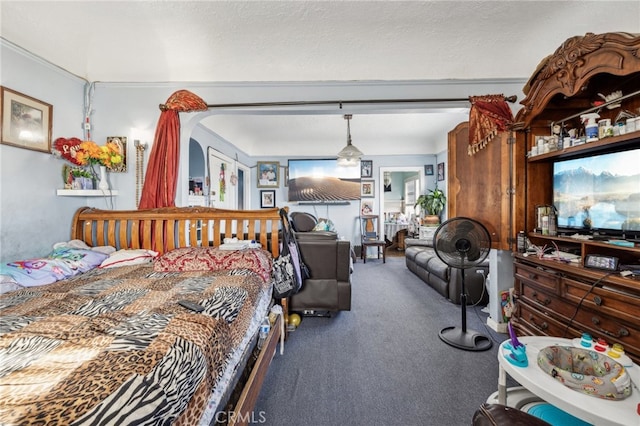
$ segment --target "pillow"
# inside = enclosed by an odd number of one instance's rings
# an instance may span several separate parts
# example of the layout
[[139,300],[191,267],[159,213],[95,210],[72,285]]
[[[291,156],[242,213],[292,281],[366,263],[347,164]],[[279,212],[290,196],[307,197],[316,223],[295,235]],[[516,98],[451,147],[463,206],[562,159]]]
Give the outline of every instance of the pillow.
[[251,249],[231,251],[225,250],[221,250],[211,247],[187,247],[174,249],[158,257],[154,262],[154,270],[158,272],[214,271],[236,269],[247,269],[256,273],[266,282],[270,280],[271,274],[272,257],[270,252],[260,249]]
[[50,284],[59,280],[71,277],[99,266],[109,255],[92,250],[71,248],[65,247],[58,247],[51,252],[47,258],[37,258],[12,262],[0,266],[0,273],[11,276],[18,283],[23,286],[29,287]]
[[23,288],[14,278],[9,275],[0,275],[0,294],[2,294],[13,291]]
[[157,257],[159,253],[155,251],[143,249],[122,249],[113,253],[99,265],[100,268],[107,268],[125,266],[148,263],[152,262]]
[[567,387],[582,393],[601,398],[615,400],[627,398],[631,393],[631,382],[629,374],[623,366],[606,355],[594,351],[581,348],[554,345],[543,348],[538,354],[537,361],[540,368]]
[[71,269],[78,272],[86,272],[99,266],[109,255],[102,252],[89,249],[83,249],[64,247],[60,247],[55,249],[49,254],[48,258],[53,259],[59,259],[69,264]]

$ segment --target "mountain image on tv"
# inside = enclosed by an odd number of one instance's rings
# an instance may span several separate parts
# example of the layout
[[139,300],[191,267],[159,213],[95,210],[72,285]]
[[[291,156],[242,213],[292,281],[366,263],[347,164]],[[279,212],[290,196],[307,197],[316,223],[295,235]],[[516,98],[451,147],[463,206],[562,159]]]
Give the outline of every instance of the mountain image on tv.
[[570,228],[640,231],[640,172],[622,174],[622,170],[629,170],[623,163],[631,161],[635,163],[634,169],[638,170],[637,164],[640,157],[640,150],[624,153],[608,154],[596,157],[602,161],[594,161],[594,157],[565,161],[554,165],[553,188],[554,205],[558,212],[558,226]]

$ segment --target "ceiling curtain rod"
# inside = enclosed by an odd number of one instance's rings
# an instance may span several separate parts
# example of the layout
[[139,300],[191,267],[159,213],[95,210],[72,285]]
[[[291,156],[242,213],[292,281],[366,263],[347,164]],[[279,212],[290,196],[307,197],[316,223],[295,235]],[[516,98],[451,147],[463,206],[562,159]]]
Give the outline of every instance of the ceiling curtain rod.
[[[343,105],[352,104],[383,104],[406,103],[433,103],[456,102],[470,102],[468,98],[435,98],[431,99],[383,99],[361,100],[349,100],[343,101],[339,100],[327,101],[296,101],[274,102],[244,103],[216,104],[208,104],[207,108],[240,108],[263,107],[299,106],[316,105],[328,105],[337,104],[341,110]],[[505,98],[505,101],[512,103],[516,102],[517,96],[513,95]]]

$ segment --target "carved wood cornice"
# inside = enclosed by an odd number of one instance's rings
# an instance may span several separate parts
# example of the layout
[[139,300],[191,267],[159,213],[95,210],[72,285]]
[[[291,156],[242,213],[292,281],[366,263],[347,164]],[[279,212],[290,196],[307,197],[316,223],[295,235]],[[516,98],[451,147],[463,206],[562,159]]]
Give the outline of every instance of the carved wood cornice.
[[576,95],[595,74],[606,73],[619,76],[640,72],[640,34],[635,34],[618,32],[599,34],[588,33],[583,36],[575,36],[568,39],[551,55],[542,60],[525,86],[523,90],[526,96],[520,103],[524,106],[517,114],[516,121],[522,123],[522,127],[527,127],[536,116],[546,107],[548,103],[555,95],[560,93],[568,97]]

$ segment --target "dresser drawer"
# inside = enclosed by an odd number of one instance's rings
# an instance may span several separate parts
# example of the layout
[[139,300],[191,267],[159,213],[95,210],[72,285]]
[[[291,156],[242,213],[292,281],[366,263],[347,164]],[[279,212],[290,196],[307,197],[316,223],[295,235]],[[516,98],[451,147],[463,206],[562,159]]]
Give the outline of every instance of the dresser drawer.
[[554,294],[559,294],[559,277],[555,274],[551,272],[520,263],[516,262],[514,266],[515,268],[515,278],[525,284],[529,284],[532,286],[544,289]]
[[556,296],[540,289],[538,286],[530,284],[532,282],[520,280],[519,297],[528,303],[533,305],[543,312],[556,311],[564,302]]
[[616,290],[612,287],[595,287],[590,291],[592,286],[588,284],[567,278],[563,278],[561,285],[562,293],[565,298],[577,305],[582,301],[582,306],[600,314],[609,316],[640,327],[640,301],[640,297],[632,294]]
[[574,330],[567,330],[566,324],[564,324],[548,315],[538,310],[534,307],[526,303],[519,302],[517,305],[517,316],[519,317],[518,321],[522,323],[523,327],[535,331],[535,334],[546,335],[558,337],[575,337],[571,335],[580,335]]

